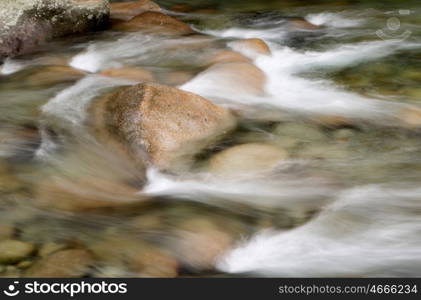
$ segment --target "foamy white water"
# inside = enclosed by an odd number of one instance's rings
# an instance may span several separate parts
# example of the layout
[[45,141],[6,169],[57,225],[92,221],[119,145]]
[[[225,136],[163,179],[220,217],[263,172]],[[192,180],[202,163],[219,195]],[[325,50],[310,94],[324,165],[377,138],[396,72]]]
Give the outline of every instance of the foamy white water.
[[293,230],[282,232],[268,231],[259,233],[249,240],[243,242],[236,248],[220,259],[218,266],[220,270],[233,273],[249,272],[263,276],[296,276],[300,277],[313,276],[327,277],[332,276],[419,276],[421,267],[421,225],[419,221],[421,205],[419,198],[420,188],[395,188],[379,185],[369,185],[355,188],[341,193],[335,202],[324,210],[319,216],[308,223]]
[[[421,44],[397,41],[380,41],[367,42],[340,46],[324,51],[301,51],[285,46],[271,44],[273,56],[258,56],[254,63],[263,70],[267,77],[266,96],[260,97],[245,94],[242,86],[229,85],[225,84],[226,79],[218,73],[205,71],[189,82],[183,85],[181,89],[199,94],[219,102],[231,104],[262,105],[262,104],[280,108],[308,113],[331,114],[363,118],[386,118],[391,116],[403,105],[395,103],[373,99],[347,91],[325,79],[310,79],[299,75],[305,72],[316,71],[322,71],[327,72],[365,62],[373,61],[393,54],[403,49],[419,48]],[[241,31],[235,31],[237,38],[261,37],[257,34],[253,36]],[[225,32],[220,32],[218,36],[226,36]]]
[[25,68],[25,64],[13,59],[7,58],[0,67],[0,74],[5,75],[13,74],[14,73]]

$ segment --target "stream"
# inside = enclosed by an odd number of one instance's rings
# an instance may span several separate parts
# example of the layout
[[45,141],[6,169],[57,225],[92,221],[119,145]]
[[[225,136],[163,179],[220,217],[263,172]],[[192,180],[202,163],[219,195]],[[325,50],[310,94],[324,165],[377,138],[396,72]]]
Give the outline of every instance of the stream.
[[[163,36],[146,33],[109,30],[58,39],[39,48],[35,53],[7,59],[0,66],[0,240],[4,231],[11,230],[9,237],[33,245],[37,250],[20,261],[11,263],[0,260],[0,276],[25,276],[46,249],[88,249],[95,259],[80,276],[97,277],[255,276],[264,277],[356,277],[421,276],[421,6],[418,0],[399,1],[327,0],[300,1],[296,0],[274,1],[237,0],[163,1],[156,1],[170,15],[190,25],[198,34],[182,36]],[[145,179],[138,175],[131,164],[107,153],[86,128],[92,101],[119,87],[136,84],[136,80],[107,76],[105,70],[138,67],[157,82],[199,95],[235,113],[239,124],[233,131],[188,161],[179,161],[180,167],[170,172],[147,165]],[[253,85],[237,84],[230,72],[209,72],[207,60],[219,51],[235,51],[250,59],[266,78],[263,91],[256,92]],[[268,145],[286,157],[269,170],[262,170],[273,162],[270,150],[263,147],[260,155],[225,151],[244,145]],[[270,48],[270,56],[240,46],[235,41],[255,38],[263,39]],[[148,201],[130,201],[128,194]],[[236,74],[247,76],[248,69]]]

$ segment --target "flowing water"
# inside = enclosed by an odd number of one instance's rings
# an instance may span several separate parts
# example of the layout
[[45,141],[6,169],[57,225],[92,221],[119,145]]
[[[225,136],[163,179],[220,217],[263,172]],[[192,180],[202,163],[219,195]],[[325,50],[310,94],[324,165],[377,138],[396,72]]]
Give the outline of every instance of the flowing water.
[[[175,1],[157,1],[176,17],[190,24],[204,35],[192,37],[163,37],[140,32],[124,33],[111,30],[54,41],[32,55],[6,60],[0,67],[0,210],[2,226],[14,226],[14,237],[40,246],[51,243],[88,247],[99,257],[87,276],[165,276],[166,263],[153,257],[152,271],[140,273],[131,269],[126,257],[144,250],[145,241],[177,259],[180,265],[179,275],[216,276],[397,276],[421,276],[421,133],[416,120],[404,114],[421,107],[421,6],[419,1],[297,1],[230,1],[182,1],[192,6],[187,12],[171,11]],[[135,84],[129,80],[100,76],[100,71],[124,67],[140,67],[153,73],[159,81],[200,95],[234,111],[241,117],[236,131],[200,155],[192,166],[180,172],[166,173],[153,168],[148,168],[145,186],[130,165],[107,153],[95,143],[84,125],[89,118],[88,106],[93,99],[119,86]],[[209,158],[225,148],[244,143],[265,143],[286,150],[289,158],[278,164],[274,173],[244,176],[221,177],[210,174],[205,164]],[[205,58],[219,49],[232,49],[250,57],[267,77],[264,94],[252,94],[242,86],[227,84],[226,77],[205,72]],[[233,41],[246,38],[262,38],[270,47],[272,55],[257,55],[236,47]],[[125,188],[120,187],[122,177],[139,196],[153,199],[146,204],[128,201]],[[119,203],[102,212],[80,203],[86,199]],[[321,26],[317,31],[290,26],[299,17]],[[38,199],[44,192],[54,204],[51,208],[40,205]],[[202,260],[214,250],[219,253],[209,266]],[[70,66],[78,71],[53,71],[58,66]],[[77,139],[63,142],[70,131]],[[56,203],[59,208],[84,207],[76,210],[56,209]],[[59,183],[61,188],[57,190],[51,182]]]

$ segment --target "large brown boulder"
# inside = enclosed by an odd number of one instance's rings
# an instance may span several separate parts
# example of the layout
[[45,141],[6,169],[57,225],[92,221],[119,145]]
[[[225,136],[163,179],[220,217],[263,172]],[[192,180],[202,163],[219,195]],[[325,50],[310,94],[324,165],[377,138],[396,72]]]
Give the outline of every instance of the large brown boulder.
[[31,51],[37,46],[53,38],[71,34],[84,32],[101,28],[106,25],[109,14],[109,0],[27,0],[23,1],[9,0],[2,0],[0,3],[0,60],[5,57],[17,55]]
[[114,24],[112,28],[116,30],[123,31],[134,32],[138,31],[142,31],[146,33],[166,35],[185,35],[194,33],[194,31],[189,25],[170,16],[161,13],[159,12],[149,11],[141,14],[133,18],[129,21],[125,22],[119,22]]
[[111,19],[119,20],[123,20],[127,21],[140,14],[149,11],[161,12],[161,7],[157,4],[152,1],[148,0],[141,0],[139,1],[123,2],[111,3],[110,6],[111,7],[110,16]]
[[92,116],[91,121],[97,138],[101,143],[117,147],[121,144],[128,148],[134,160],[144,159],[146,152],[149,161],[156,166],[164,169],[180,165],[228,131],[234,127],[235,121],[230,112],[197,95],[170,87],[151,83],[143,83],[134,86],[121,88],[114,93],[98,99],[91,106]]

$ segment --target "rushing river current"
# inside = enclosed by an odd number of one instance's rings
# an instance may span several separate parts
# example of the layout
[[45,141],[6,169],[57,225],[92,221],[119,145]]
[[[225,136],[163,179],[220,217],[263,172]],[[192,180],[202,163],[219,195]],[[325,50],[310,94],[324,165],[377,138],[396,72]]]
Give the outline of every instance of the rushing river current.
[[[237,276],[322,277],[421,276],[421,3],[417,0],[400,1],[338,0],[332,1],[204,0],[200,1],[157,1],[168,13],[189,24],[202,35],[194,37],[161,36],[138,32],[120,32],[109,30],[53,41],[33,54],[5,60],[0,69],[0,228],[13,228],[13,238],[33,244],[39,249],[51,247],[87,248],[97,257],[85,276],[172,276],[169,257],[177,259],[177,276]],[[235,112],[239,117],[239,125],[235,131],[197,157],[197,161],[177,172],[165,172],[148,166],[144,187],[128,165],[96,145],[84,125],[89,116],[88,106],[93,99],[117,87],[136,83],[129,80],[101,75],[106,69],[138,67],[151,73],[158,81],[204,97]],[[228,176],[215,176],[207,169],[207,162],[214,155],[230,147],[247,143],[272,145],[289,154],[272,172],[240,174],[234,170],[223,170]],[[266,77],[264,93],[251,93],[249,87],[233,84],[222,74],[205,72],[204,58],[217,49],[236,51],[251,59]],[[271,55],[260,55],[235,46],[234,40],[260,38],[269,44]],[[21,276],[37,258],[33,253],[24,264],[0,264],[0,274]],[[128,204],[119,197],[127,191],[119,185],[121,177],[135,190],[134,196],[150,199],[147,204],[132,202]],[[100,211],[80,203],[85,199],[122,203]],[[140,260],[147,268],[133,269],[131,258],[146,253]],[[236,158],[251,166],[250,156]],[[39,203],[41,199],[63,204],[54,205]],[[315,28],[305,28],[303,20],[313,23]],[[70,131],[76,139],[63,142]],[[150,248],[166,253],[157,257]],[[62,184],[58,190],[53,182]]]

